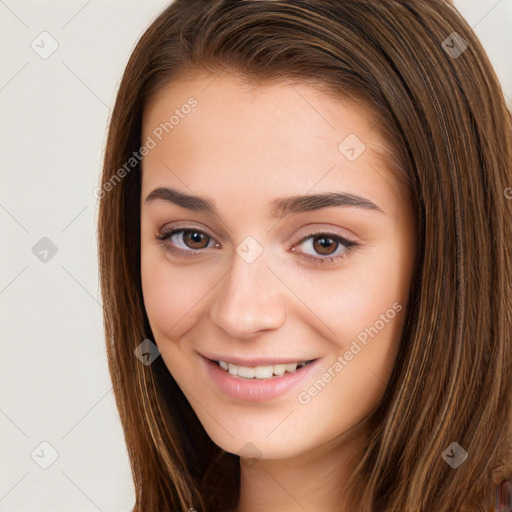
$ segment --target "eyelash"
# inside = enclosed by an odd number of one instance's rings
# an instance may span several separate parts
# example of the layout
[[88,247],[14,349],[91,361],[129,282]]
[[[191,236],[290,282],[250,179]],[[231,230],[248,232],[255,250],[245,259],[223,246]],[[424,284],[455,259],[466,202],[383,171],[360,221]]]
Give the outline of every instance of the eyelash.
[[[325,232],[311,232],[301,238],[297,245],[299,245],[311,238],[318,238],[322,236],[331,239],[341,245],[346,246],[342,253],[335,256],[316,257],[305,254],[300,254],[301,257],[317,265],[323,265],[336,262],[346,257],[352,250],[356,248],[359,244],[333,233]],[[173,235],[186,232],[196,232],[204,235],[210,240],[214,240],[208,234],[200,230],[193,228],[185,228],[173,229],[168,231],[164,231],[156,235],[156,239],[164,243],[171,252],[186,257],[193,257],[200,254],[203,249],[199,250],[184,250],[171,246],[166,243]]]

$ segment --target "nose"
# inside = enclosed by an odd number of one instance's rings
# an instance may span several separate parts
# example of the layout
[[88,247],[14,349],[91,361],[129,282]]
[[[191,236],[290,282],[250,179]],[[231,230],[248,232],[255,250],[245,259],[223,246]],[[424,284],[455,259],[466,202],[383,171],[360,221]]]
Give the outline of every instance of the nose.
[[252,263],[248,263],[237,254],[234,255],[232,268],[216,288],[217,294],[210,310],[210,317],[213,322],[233,337],[240,338],[248,338],[261,331],[276,329],[283,325],[286,319],[286,310],[284,285],[267,266],[265,259],[263,254]]

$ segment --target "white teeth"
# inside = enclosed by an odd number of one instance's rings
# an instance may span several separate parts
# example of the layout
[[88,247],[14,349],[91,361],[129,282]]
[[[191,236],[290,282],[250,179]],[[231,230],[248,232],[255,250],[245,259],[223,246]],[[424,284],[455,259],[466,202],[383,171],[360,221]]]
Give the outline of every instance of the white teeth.
[[[257,366],[255,369],[255,377],[259,379],[264,379],[272,377],[273,373],[273,366]],[[242,367],[240,367],[239,370],[239,375],[241,375],[240,371]]]
[[279,364],[273,366],[273,373],[278,376],[279,376],[283,375],[286,371],[287,364]]
[[256,369],[254,368],[248,367],[238,366],[238,376],[250,379],[252,379],[255,377]]
[[233,363],[229,363],[222,361],[217,361],[220,367],[227,371],[232,375],[238,376],[249,379],[266,379],[270,378],[274,375],[281,376],[286,372],[295,372],[299,366],[299,368],[306,366],[306,361],[298,363],[277,364],[275,365],[250,367],[240,366]]

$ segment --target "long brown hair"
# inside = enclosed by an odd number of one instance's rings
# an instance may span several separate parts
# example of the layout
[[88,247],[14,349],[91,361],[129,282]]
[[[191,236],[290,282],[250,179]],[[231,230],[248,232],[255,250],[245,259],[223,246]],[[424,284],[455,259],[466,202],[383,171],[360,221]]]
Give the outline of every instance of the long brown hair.
[[[417,259],[398,358],[383,398],[372,418],[371,437],[351,478],[351,510],[411,512],[490,511],[494,505],[496,484],[511,476],[512,396],[512,202],[506,198],[512,184],[512,121],[500,84],[480,42],[456,9],[445,0],[176,0],[154,20],[134,49],[121,82],[109,128],[100,193],[98,231],[99,263],[109,368],[132,468],[136,497],[134,512],[188,511],[223,512],[236,504],[240,483],[240,457],[223,451],[211,441],[160,356],[150,365],[140,364],[133,351],[144,339],[153,339],[143,303],[140,272],[140,165],[127,170],[126,163],[141,146],[141,122],[144,105],[161,88],[190,72],[231,72],[256,84],[287,79],[311,83],[336,97],[363,102],[375,116],[390,151],[389,166],[406,187],[417,216]],[[467,460],[455,470],[441,456],[455,441],[469,454]]]

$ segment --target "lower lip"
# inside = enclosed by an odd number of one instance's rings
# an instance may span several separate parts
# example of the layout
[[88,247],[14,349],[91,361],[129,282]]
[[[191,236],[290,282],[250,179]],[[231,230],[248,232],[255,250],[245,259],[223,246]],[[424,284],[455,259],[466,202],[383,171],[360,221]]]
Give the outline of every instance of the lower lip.
[[317,359],[303,367],[298,369],[294,372],[287,372],[281,376],[276,376],[266,379],[248,379],[232,375],[220,367],[217,363],[202,357],[210,377],[213,381],[224,394],[236,399],[257,402],[270,400],[284,394],[316,371],[319,359]]

